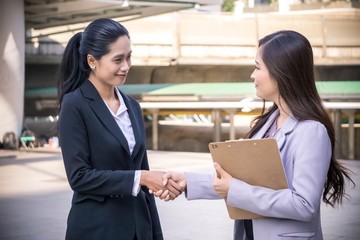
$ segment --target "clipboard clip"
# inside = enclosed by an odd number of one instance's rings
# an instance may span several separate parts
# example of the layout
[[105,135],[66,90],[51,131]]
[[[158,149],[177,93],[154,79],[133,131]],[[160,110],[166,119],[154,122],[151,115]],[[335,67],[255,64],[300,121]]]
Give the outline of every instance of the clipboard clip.
[[211,147],[214,149],[218,148],[217,144],[211,144]]

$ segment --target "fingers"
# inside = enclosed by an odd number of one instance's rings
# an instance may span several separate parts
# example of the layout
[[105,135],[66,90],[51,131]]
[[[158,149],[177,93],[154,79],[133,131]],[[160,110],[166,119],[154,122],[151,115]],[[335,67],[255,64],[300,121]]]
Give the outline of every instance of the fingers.
[[171,190],[173,192],[181,192],[183,191],[183,187],[181,186],[180,182],[176,182],[172,179],[169,179],[168,182],[167,186],[166,184],[167,189]]
[[153,194],[161,199],[166,201],[173,200],[183,193],[182,192],[185,190],[186,184],[186,178],[184,173],[168,172],[162,176],[163,182],[163,186],[164,186],[166,190],[164,191],[152,191]]
[[181,186],[173,180],[171,179],[169,179],[168,184],[166,186],[167,190],[168,189],[170,197],[170,200],[172,200],[176,198],[177,197],[182,194]]
[[227,196],[230,186],[232,180],[232,176],[228,173],[216,162],[214,164],[215,171],[216,169],[216,174],[214,177],[214,181],[213,186],[216,193],[221,197],[225,199],[227,198]]
[[164,190],[163,180],[162,176],[163,176],[165,172],[155,171],[147,171],[143,170],[141,174],[140,183],[143,186],[145,186],[153,192],[155,191],[155,192],[162,189]]
[[222,178],[223,177],[227,174],[223,168],[216,162],[214,162],[214,167],[216,171],[217,174],[216,174],[218,178]]
[[169,179],[169,180],[166,186],[165,186],[167,189],[163,191],[164,190],[160,190],[152,193],[154,194],[154,195],[162,200],[166,201],[173,200],[182,194],[181,188],[176,182],[171,179]]
[[181,173],[169,172],[167,173],[155,171],[144,171],[142,174],[141,184],[142,183],[147,186],[149,190],[149,193],[161,199],[166,201],[173,200],[179,196],[185,190],[186,184],[185,174]]
[[164,174],[162,178],[163,178],[163,184],[165,187],[166,183],[167,185],[168,179],[172,178],[172,177],[171,173],[168,172]]
[[180,188],[181,186],[180,190],[182,191],[185,191],[187,183],[186,182],[186,177],[185,173],[175,172],[171,172],[170,175],[171,175],[171,179],[172,179],[177,183]]
[[180,178],[179,173],[172,172],[168,172],[164,174],[163,177],[163,184],[166,185],[169,179],[173,179],[175,181],[179,181]]
[[156,192],[153,192],[154,195],[160,199],[166,201],[173,200],[177,197],[176,196],[170,193],[169,190],[164,190],[166,191],[160,190]]

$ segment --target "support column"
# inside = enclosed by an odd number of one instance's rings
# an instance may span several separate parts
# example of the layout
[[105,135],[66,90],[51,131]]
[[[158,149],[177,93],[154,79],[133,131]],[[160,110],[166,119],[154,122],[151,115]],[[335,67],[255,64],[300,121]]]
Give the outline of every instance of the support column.
[[353,160],[355,157],[355,127],[354,129],[355,121],[355,110],[353,109],[346,109],[348,110],[343,110],[346,115],[347,113],[348,117],[348,159]]
[[237,109],[224,109],[229,115],[230,120],[229,133],[229,140],[235,140],[235,134],[236,136],[235,127],[235,122],[234,118],[237,111]]
[[213,132],[213,140],[214,142],[218,142],[221,141],[221,113],[219,109],[214,109],[212,112],[213,121],[214,125]]
[[152,150],[158,150],[159,148],[158,144],[159,138],[158,120],[159,109],[148,109],[146,110],[152,114]]
[[333,114],[333,119],[335,134],[335,157],[337,158],[341,158],[343,157],[342,150],[341,142],[342,136],[341,131],[341,110],[337,109],[334,109]]
[[19,136],[22,128],[24,107],[24,88],[25,48],[24,0],[12,0],[10,1],[0,1],[0,27],[1,31],[0,38],[0,54],[1,58],[0,71],[0,138],[1,142],[2,140],[4,133],[10,131],[15,132]]

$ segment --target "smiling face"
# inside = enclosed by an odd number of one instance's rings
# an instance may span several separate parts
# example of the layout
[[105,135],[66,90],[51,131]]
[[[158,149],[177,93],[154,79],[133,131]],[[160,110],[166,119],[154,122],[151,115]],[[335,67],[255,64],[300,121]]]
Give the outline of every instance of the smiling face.
[[131,53],[132,53],[130,41],[129,37],[125,35],[120,37],[113,43],[109,45],[109,52],[97,60],[91,55],[87,56],[89,66],[93,69],[89,76],[89,80],[98,86],[100,85],[104,87],[112,87],[122,85],[124,84],[129,70],[131,66]]
[[271,78],[268,70],[262,59],[261,55],[263,48],[264,47],[260,46],[257,53],[255,61],[255,68],[252,74],[251,75],[251,79],[254,81],[256,90],[256,95],[260,98],[267,100],[276,102],[279,97],[279,92],[276,81]]

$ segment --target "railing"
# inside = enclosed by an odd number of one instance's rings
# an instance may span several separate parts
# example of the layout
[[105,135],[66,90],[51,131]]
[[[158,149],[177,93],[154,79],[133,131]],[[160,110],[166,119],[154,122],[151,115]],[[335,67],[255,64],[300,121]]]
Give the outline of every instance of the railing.
[[[242,115],[241,110],[246,109],[246,111],[258,111],[263,108],[263,103],[256,98],[253,83],[249,82],[241,82],[237,83],[199,83],[177,84],[126,84],[119,88],[124,92],[138,99],[142,108],[146,114],[151,114],[152,118],[152,149],[158,150],[158,119],[159,115],[164,113],[185,111],[194,113],[206,111],[212,114],[213,128],[213,141],[220,141],[222,117],[221,119],[222,114],[228,115],[230,120],[229,139],[235,139],[235,130],[234,119],[235,115]],[[355,155],[355,117],[360,109],[360,81],[321,81],[316,83],[317,88],[325,106],[332,115],[335,128],[335,134],[337,139],[342,139],[341,135],[342,115],[345,114],[348,120],[348,159],[354,159]],[[41,110],[49,108],[56,108],[56,88],[28,89],[24,92],[26,101],[31,101],[31,99],[38,99],[33,103],[36,109]],[[341,153],[341,145],[337,144],[334,152]],[[271,103],[267,103],[266,107],[269,107]]]
[[[183,12],[167,14],[125,22],[124,25],[130,30],[133,47],[133,65],[204,64],[253,64],[259,39],[267,34],[278,30],[287,29],[298,31],[305,35],[312,44],[316,64],[360,64],[360,10],[353,10],[349,12],[340,9],[339,12],[332,13],[317,11],[302,13],[291,12],[286,14],[276,14],[266,13],[258,14],[250,13],[239,15],[220,13],[195,13]],[[26,44],[27,62],[36,61],[59,62],[65,45],[74,32],[70,32],[40,37]]]
[[[235,134],[234,115],[240,110],[244,108],[249,108],[254,110],[263,108],[263,103],[261,102],[206,102],[141,102],[140,104],[143,110],[148,111],[152,116],[152,146],[154,150],[158,150],[158,118],[160,110],[171,110],[175,112],[181,110],[191,110],[195,112],[201,110],[209,110],[212,112],[213,120],[213,141],[221,141],[220,137],[221,135],[221,113],[224,112],[229,116],[230,121],[229,138],[227,139],[234,140],[235,138]],[[354,127],[355,123],[355,112],[360,109],[360,102],[324,102],[324,106],[332,112],[334,121],[336,136],[341,136],[341,114],[342,112],[347,114],[349,118],[348,137],[348,159],[354,159],[355,153],[355,131]],[[341,152],[338,145],[336,152]],[[266,107],[268,107],[272,104],[267,103]]]

